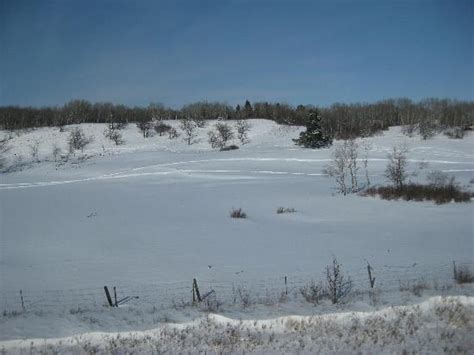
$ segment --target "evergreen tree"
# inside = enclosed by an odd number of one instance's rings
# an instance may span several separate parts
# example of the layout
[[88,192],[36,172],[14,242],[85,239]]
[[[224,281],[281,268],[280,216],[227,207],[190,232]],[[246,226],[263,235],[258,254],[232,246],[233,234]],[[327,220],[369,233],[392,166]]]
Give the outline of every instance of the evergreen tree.
[[244,118],[251,118],[253,115],[253,110],[252,106],[248,100],[246,100],[244,107]]
[[241,108],[239,104],[238,104],[235,109],[235,117],[236,119],[240,119],[242,117]]
[[300,137],[298,139],[294,139],[295,143],[306,148],[321,148],[328,147],[332,145],[332,138],[323,134],[321,126],[321,116],[317,110],[313,110],[309,112],[308,117],[306,121],[306,131],[300,133]]

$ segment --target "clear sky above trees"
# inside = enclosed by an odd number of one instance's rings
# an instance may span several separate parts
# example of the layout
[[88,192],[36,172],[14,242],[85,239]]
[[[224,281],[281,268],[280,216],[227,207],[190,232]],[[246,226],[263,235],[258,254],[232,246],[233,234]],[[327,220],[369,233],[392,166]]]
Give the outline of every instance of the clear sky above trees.
[[74,98],[137,105],[159,102],[176,107],[197,100],[226,101],[234,105],[249,99],[253,101],[280,101],[292,104],[312,104],[323,105],[335,102],[373,101],[390,97],[409,97],[416,100],[425,97],[444,97],[473,100],[474,95],[473,44],[474,2],[457,0],[435,1],[400,0],[374,1],[278,1],[255,0],[216,1],[40,0],[0,0],[0,105],[60,105]]

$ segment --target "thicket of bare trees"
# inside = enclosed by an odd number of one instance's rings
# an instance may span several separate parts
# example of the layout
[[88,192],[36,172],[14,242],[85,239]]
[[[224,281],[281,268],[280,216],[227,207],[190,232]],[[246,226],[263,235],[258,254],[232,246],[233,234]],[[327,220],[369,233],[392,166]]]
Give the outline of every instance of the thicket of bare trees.
[[260,118],[270,119],[282,124],[295,125],[304,125],[309,112],[317,108],[321,114],[322,119],[321,123],[323,130],[336,139],[345,139],[370,135],[394,125],[402,125],[407,136],[416,134],[426,139],[438,132],[445,131],[454,138],[462,138],[464,130],[474,124],[474,102],[432,98],[416,102],[406,98],[386,100],[373,103],[349,104],[336,103],[328,107],[318,107],[310,105],[299,105],[295,107],[282,103],[256,102],[252,103],[247,100],[243,106],[237,104],[235,108],[225,103],[202,101],[186,105],[179,109],[172,109],[160,104],[153,103],[146,107],[130,107],[108,103],[93,103],[83,100],[74,100],[61,107],[47,107],[41,108],[10,106],[0,107],[0,129],[19,129],[44,126],[59,126],[82,123],[145,122],[175,119],[194,119],[200,127],[208,119],[237,119]]

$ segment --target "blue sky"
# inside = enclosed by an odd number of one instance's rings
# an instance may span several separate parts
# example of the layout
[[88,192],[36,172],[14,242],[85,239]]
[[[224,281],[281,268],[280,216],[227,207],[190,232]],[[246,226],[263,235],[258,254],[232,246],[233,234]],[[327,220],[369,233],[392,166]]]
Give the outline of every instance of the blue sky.
[[426,97],[444,97],[473,100],[474,96],[474,1],[383,0],[367,1],[326,0],[322,1],[217,0],[213,1],[79,0],[0,0],[0,105],[59,105],[76,98],[144,106],[151,102],[159,102],[176,107],[196,100],[223,101],[234,104],[249,100],[325,105],[337,102],[370,102],[385,98],[408,97],[416,100]]

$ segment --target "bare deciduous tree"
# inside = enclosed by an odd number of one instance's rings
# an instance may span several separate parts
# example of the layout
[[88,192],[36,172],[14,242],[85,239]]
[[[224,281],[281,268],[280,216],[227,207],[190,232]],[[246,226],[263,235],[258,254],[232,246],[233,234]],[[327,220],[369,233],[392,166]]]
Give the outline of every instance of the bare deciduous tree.
[[[327,166],[324,170],[329,176],[334,178],[338,187],[339,192],[345,195],[349,192],[354,192],[358,190],[358,186],[357,173],[359,169],[357,165],[358,150],[358,146],[354,140],[349,140],[337,147],[333,155],[334,159],[331,164]],[[351,182],[351,189],[347,188],[346,179],[349,175]]]
[[212,147],[215,148],[224,148],[227,144],[228,141],[232,139],[234,135],[231,128],[228,124],[218,122],[215,126],[215,130],[213,131],[209,131],[208,134],[209,139],[208,140]]
[[436,171],[432,171],[427,175],[427,179],[430,184],[436,187],[451,186],[455,185],[455,177],[448,174],[441,171],[435,170]]
[[145,121],[141,121],[137,123],[137,126],[142,133],[144,138],[148,138],[150,136],[153,126],[151,122]]
[[385,173],[385,177],[393,183],[398,190],[402,190],[408,175],[406,169],[407,165],[407,161],[406,154],[408,151],[407,147],[405,145],[398,147],[393,147],[393,151],[388,155],[389,162],[386,168]]
[[116,145],[120,145],[124,144],[124,140],[123,140],[121,132],[116,128],[114,124],[109,124],[108,128],[104,131],[104,135],[107,139],[108,138],[113,141]]
[[41,142],[39,140],[35,140],[34,142],[29,145],[30,150],[33,161],[38,162],[39,160],[39,155],[38,157],[39,151],[39,147]]
[[240,119],[236,121],[237,137],[243,145],[244,144],[248,142],[248,132],[250,131],[251,127],[250,123],[246,120],[244,120]]
[[52,149],[52,153],[54,161],[56,162],[58,157],[61,153],[61,148],[56,144],[54,144]]
[[7,153],[10,149],[11,148],[9,144],[8,145],[9,137],[0,139],[0,169],[4,167],[5,163],[5,153]]
[[370,187],[370,182],[368,166],[369,153],[372,147],[371,143],[367,141],[365,141],[362,145],[362,147],[364,151],[363,163],[366,180],[366,186],[369,187]]
[[325,168],[323,171],[331,177],[335,179],[339,192],[346,196],[348,191],[346,183],[347,169],[347,158],[343,146],[338,146],[333,154],[334,158],[332,163]]
[[183,131],[185,136],[185,138],[184,138],[188,145],[194,144],[193,143],[194,139],[197,135],[196,132],[196,128],[198,127],[195,121],[190,119],[182,119],[180,123],[180,127]]
[[77,127],[75,127],[71,132],[70,134],[68,144],[69,142],[69,149],[70,153],[74,153],[75,151],[80,149],[82,153],[84,149],[90,142],[91,144],[92,139],[88,137],[87,138],[81,128]]
[[332,265],[326,267],[326,273],[327,291],[332,302],[334,304],[340,303],[343,298],[347,296],[351,292],[352,288],[352,280],[348,277],[345,276],[342,270],[342,265],[338,262],[336,258],[333,258]]
[[168,131],[168,137],[171,141],[171,139],[175,139],[179,137],[179,133],[178,132],[175,128],[171,127]]
[[344,148],[346,152],[347,160],[347,165],[351,179],[351,191],[354,192],[358,190],[358,186],[357,173],[359,169],[357,165],[358,149],[358,144],[352,139],[344,142]]

